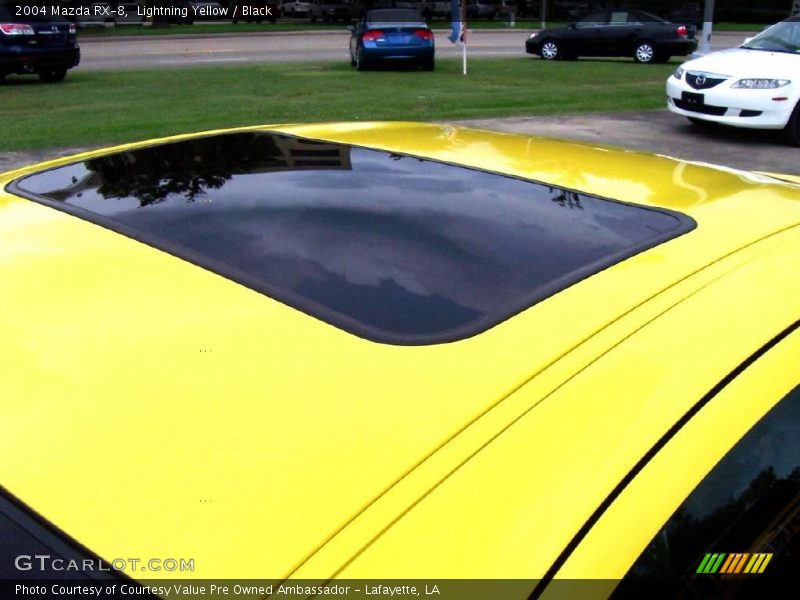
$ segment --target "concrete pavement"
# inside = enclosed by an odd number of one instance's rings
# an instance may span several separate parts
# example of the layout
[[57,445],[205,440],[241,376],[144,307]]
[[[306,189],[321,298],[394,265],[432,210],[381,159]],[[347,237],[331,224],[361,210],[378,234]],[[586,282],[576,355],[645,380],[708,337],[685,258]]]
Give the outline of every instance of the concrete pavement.
[[[348,47],[349,31],[335,31],[241,33],[205,35],[167,35],[81,38],[82,58],[80,70],[111,70],[157,68],[180,68],[193,66],[307,61],[318,60],[349,61]],[[517,28],[513,29],[475,30],[470,33],[468,52],[471,57],[525,57],[524,44],[531,30]],[[447,40],[448,30],[436,30],[437,57],[460,57],[461,49]],[[748,34],[744,32],[726,33],[715,34],[711,45],[716,50],[740,44]]]
[[616,146],[674,157],[686,160],[717,164],[743,170],[777,172],[800,176],[800,148],[787,146],[780,137],[780,132],[729,128],[721,126],[699,127],[692,124],[686,119],[665,110],[608,114],[589,113],[548,117],[529,117],[459,121],[458,124],[479,128],[574,140],[596,144]]

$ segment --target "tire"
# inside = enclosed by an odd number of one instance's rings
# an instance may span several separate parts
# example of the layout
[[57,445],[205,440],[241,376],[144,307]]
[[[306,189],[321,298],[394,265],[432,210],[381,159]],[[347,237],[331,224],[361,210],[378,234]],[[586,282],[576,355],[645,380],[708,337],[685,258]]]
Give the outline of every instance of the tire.
[[358,71],[363,71],[367,70],[368,66],[362,55],[362,52],[360,48],[357,48],[356,53],[355,66]]
[[633,55],[635,61],[644,64],[650,64],[655,62],[656,56],[655,46],[650,41],[642,41],[637,44],[635,49]]
[[554,40],[548,39],[543,41],[540,47],[540,55],[543,60],[559,60],[561,57],[561,46]]
[[65,78],[67,70],[65,69],[56,69],[52,69],[42,70],[37,73],[41,81],[48,83],[54,83],[62,81]]
[[786,142],[793,146],[800,146],[800,101],[798,101],[786,126],[783,131],[783,134]]

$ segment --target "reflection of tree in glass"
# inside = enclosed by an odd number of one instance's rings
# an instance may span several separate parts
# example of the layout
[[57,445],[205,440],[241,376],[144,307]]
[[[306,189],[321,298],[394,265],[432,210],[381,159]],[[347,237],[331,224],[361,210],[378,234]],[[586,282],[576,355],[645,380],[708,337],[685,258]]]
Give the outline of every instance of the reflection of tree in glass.
[[576,192],[567,190],[548,188],[551,195],[551,201],[562,207],[573,209],[583,210],[583,206],[581,204],[580,195]]
[[[694,517],[684,505],[680,507],[639,558],[628,576],[636,578],[687,578],[693,576],[702,557],[708,552],[781,552],[798,545],[797,536],[781,541],[781,533],[788,527],[798,527],[800,496],[800,466],[783,478],[778,478],[772,466],[761,470],[738,497],[731,497],[701,518]],[[773,573],[778,571],[781,564],[792,560],[789,555],[776,555],[769,567]]]
[[141,149],[86,161],[87,168],[99,175],[102,181],[97,190],[104,198],[138,198],[141,207],[159,203],[172,195],[184,196],[190,203],[207,190],[220,188],[233,174],[255,172],[286,165],[274,135],[255,133],[239,133],[235,134],[193,139]]

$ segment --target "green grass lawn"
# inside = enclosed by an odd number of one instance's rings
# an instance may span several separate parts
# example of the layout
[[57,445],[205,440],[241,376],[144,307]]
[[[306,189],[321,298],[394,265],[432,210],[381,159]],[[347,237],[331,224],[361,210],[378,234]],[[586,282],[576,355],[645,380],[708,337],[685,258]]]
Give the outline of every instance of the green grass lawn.
[[674,65],[640,65],[628,60],[586,60],[571,62],[550,62],[528,57],[501,59],[471,59],[467,78],[461,75],[458,59],[440,59],[434,73],[411,70],[357,72],[345,62],[327,62],[133,71],[72,71],[61,84],[42,84],[34,77],[9,77],[0,89],[4,127],[0,151],[95,145],[136,140],[212,128],[271,123],[337,120],[439,120],[594,111],[624,111],[664,107],[664,84]]

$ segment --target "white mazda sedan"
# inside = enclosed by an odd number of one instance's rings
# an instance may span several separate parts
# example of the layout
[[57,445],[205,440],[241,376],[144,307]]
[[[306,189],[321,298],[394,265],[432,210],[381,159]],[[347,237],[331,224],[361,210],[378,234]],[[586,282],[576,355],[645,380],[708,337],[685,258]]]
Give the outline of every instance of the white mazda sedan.
[[737,48],[716,52],[682,64],[668,79],[666,86],[669,111],[687,117],[695,124],[719,123],[738,127],[783,130],[789,143],[800,146],[800,17],[794,17],[774,25]]

